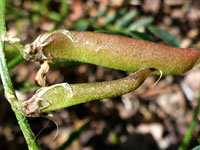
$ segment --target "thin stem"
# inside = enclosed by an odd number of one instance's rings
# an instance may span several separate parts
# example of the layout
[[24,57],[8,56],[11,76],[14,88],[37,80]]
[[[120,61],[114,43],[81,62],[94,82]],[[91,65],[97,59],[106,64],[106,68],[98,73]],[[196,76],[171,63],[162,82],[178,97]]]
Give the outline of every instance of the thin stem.
[[200,91],[199,94],[198,103],[195,109],[193,118],[191,123],[190,124],[190,125],[183,139],[183,141],[178,150],[187,150],[191,140],[194,130],[195,127],[197,123],[198,119],[198,115],[200,108]]
[[[32,131],[31,130],[30,126],[27,121],[24,115],[20,111],[22,107],[21,103],[18,101],[14,91],[13,87],[9,74],[7,66],[6,61],[4,50],[5,46],[4,48],[5,42],[1,39],[0,39],[0,69],[1,77],[4,88],[5,95],[7,99],[11,106],[11,107],[15,114],[21,129],[28,145],[29,150],[38,150],[40,149],[36,143],[34,135]],[[5,22],[5,6],[6,0],[1,0],[0,3],[0,36],[5,35],[6,31]]]
[[22,62],[24,59],[22,55],[19,55],[13,59],[12,60],[8,62],[8,69],[12,69],[13,68]]

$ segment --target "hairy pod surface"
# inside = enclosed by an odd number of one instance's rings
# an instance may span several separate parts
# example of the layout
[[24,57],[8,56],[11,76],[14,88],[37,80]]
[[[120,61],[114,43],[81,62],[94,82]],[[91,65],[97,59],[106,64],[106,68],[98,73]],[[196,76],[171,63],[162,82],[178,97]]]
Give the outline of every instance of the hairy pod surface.
[[23,103],[23,111],[26,116],[33,117],[38,117],[42,113],[48,112],[64,108],[82,103],[83,103],[94,100],[105,98],[109,98],[119,96],[130,92],[138,88],[144,81],[151,72],[155,71],[155,69],[145,69],[140,71],[139,71],[125,78],[119,79],[119,80],[100,82],[92,83],[72,84],[70,85],[66,83],[56,84],[48,87],[44,87],[38,90],[35,95],[34,95],[28,100]]
[[111,68],[124,71],[135,72],[142,69],[150,68],[154,68],[158,69],[162,71],[163,75],[172,74],[170,75],[180,74],[185,72],[191,69],[200,62],[200,50],[185,49],[177,48],[132,38],[122,36],[91,32],[83,32],[75,31],[59,30],[51,33],[47,33],[43,34],[31,44],[29,46],[26,51],[26,58],[30,60],[37,61],[49,60],[51,62],[68,60],[73,61],[93,64]]

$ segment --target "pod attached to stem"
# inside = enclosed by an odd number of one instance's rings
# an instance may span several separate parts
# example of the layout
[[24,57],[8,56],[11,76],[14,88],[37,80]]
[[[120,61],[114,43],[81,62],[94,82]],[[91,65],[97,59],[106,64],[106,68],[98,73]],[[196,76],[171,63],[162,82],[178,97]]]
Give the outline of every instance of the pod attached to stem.
[[23,103],[23,111],[26,116],[31,117],[38,117],[43,113],[44,113],[64,108],[86,102],[99,99],[108,98],[119,96],[130,92],[138,88],[144,81],[151,72],[155,71],[155,69],[146,69],[139,71],[125,78],[119,79],[119,80],[100,82],[91,83],[73,84],[69,84],[65,83],[57,84],[47,87],[43,87],[38,90],[35,95],[34,95],[28,100],[24,102]]
[[172,75],[181,74],[191,69],[200,62],[200,50],[184,49],[167,46],[162,44],[158,44],[147,41],[136,39],[123,36],[106,34],[102,33],[72,31],[70,32],[66,30],[58,30],[53,32],[41,34],[33,43],[26,45],[22,55],[28,60],[37,61],[42,62],[46,60],[50,63],[58,61],[73,61],[93,64],[106,67],[124,71],[134,72],[138,71],[142,69],[151,68],[156,68],[162,71],[163,75]]

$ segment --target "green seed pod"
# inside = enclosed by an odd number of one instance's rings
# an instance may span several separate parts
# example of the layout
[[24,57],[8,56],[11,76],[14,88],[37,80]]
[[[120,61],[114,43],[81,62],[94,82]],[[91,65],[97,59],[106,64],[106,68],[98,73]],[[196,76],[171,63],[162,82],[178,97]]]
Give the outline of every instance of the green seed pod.
[[28,100],[24,102],[23,103],[23,111],[26,116],[31,117],[38,117],[42,113],[48,112],[71,106],[90,101],[105,98],[109,98],[119,96],[130,92],[134,90],[140,86],[151,72],[155,71],[155,69],[146,69],[139,71],[125,78],[117,80],[111,81],[100,82],[92,83],[72,84],[70,85],[66,83],[56,84],[48,87],[44,87],[38,90],[35,95],[34,95]]
[[50,62],[60,61],[64,61],[68,60],[73,61],[93,64],[111,68],[124,71],[135,72],[142,69],[151,68],[156,68],[162,71],[163,75],[172,74],[170,75],[180,74],[185,72],[191,69],[199,63],[200,54],[199,50],[186,49],[182,49],[154,43],[137,39],[122,36],[99,33],[91,32],[82,32],[74,31],[70,32],[66,30],[60,30],[49,33],[46,33],[39,36],[32,44],[26,45],[24,53],[24,57],[28,60],[37,61],[42,61],[47,60]]

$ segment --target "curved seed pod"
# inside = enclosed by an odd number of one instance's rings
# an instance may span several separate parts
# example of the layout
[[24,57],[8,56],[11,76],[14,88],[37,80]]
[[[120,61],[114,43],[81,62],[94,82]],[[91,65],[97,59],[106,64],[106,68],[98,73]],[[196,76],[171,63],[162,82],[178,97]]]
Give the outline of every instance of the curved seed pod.
[[105,98],[109,98],[119,96],[125,94],[134,90],[140,86],[151,72],[155,71],[155,69],[144,69],[129,76],[125,78],[117,80],[111,81],[100,82],[92,83],[72,84],[70,85],[66,83],[56,84],[48,87],[44,87],[38,90],[35,95],[34,95],[28,100],[24,102],[23,103],[23,111],[26,116],[32,117],[36,117],[40,116],[41,113],[48,112],[75,105],[93,100],[95,100]]
[[36,61],[41,61],[48,60],[49,62],[66,60],[75,61],[93,64],[107,67],[120,70],[132,72],[147,68],[156,68],[162,71],[163,75],[172,74],[170,75],[180,74],[186,72],[199,63],[200,59],[200,50],[182,49],[159,44],[127,37],[122,36],[105,34],[101,33],[87,32],[82,32],[74,31],[70,32],[66,30],[59,30],[51,33],[46,33],[41,35],[31,44],[25,46],[24,57],[29,60]]

